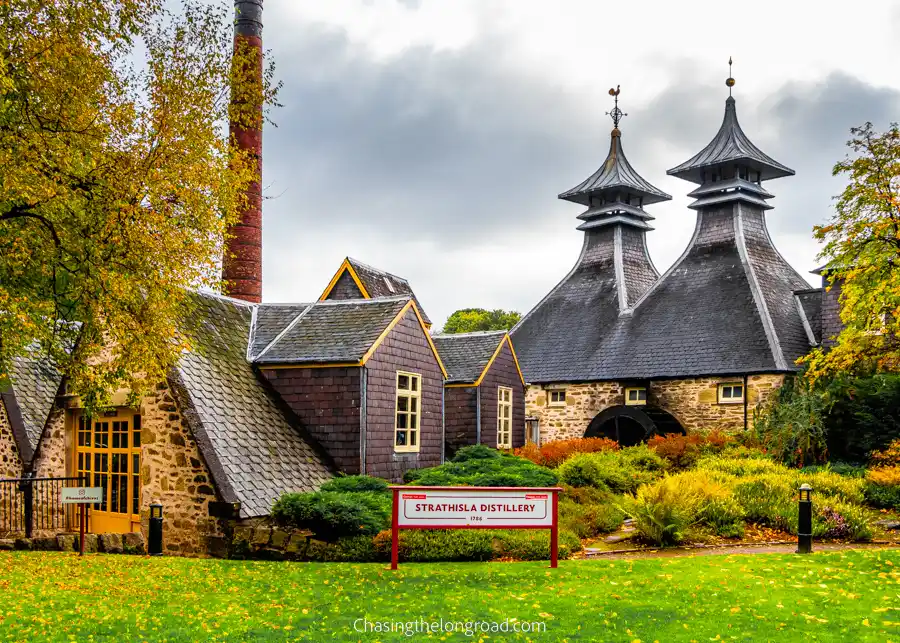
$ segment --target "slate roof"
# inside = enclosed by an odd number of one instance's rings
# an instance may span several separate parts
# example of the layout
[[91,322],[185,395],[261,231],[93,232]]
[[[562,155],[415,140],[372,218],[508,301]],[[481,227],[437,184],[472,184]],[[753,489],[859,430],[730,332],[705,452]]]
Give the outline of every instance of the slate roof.
[[170,376],[170,381],[223,499],[229,502],[240,502],[242,517],[266,515],[275,499],[287,491],[313,491],[333,474],[326,456],[318,450],[277,396],[247,360],[253,306],[242,302],[209,294],[193,294],[193,308],[188,325],[192,330],[195,349],[184,354]]
[[425,324],[432,324],[422,308],[409,283],[406,279],[380,269],[371,266],[348,256],[347,261],[353,268],[371,298],[392,297],[407,295],[414,299]]
[[298,315],[308,308],[311,304],[267,304],[263,303],[255,307],[253,315],[251,340],[248,356],[251,360],[261,353]]
[[13,357],[10,378],[23,421],[25,432],[32,450],[36,449],[45,425],[60,387],[62,376],[47,356],[41,355],[38,348],[32,347],[27,355]]
[[[355,362],[359,361],[389,325],[410,301],[410,297],[405,295],[400,297],[359,300],[329,300],[307,305],[288,322],[277,340],[262,352],[255,355],[254,360],[256,364]],[[283,322],[287,316],[278,311],[279,322]],[[263,317],[257,317],[257,329],[260,321]],[[261,305],[260,314],[267,307]],[[261,344],[254,338],[253,345]]]
[[793,175],[794,171],[779,163],[764,153],[752,143],[740,127],[736,113],[736,101],[730,95],[726,101],[725,115],[719,130],[707,146],[689,160],[671,169],[666,173],[698,184],[704,182],[702,175],[704,171],[722,164],[732,164],[737,160],[761,173],[760,180],[766,180]]
[[505,330],[466,333],[434,335],[432,338],[448,373],[448,383],[474,383],[481,375],[500,344],[508,334]]
[[815,288],[795,291],[794,295],[799,306],[799,311],[806,323],[810,336],[810,343],[820,344],[822,340],[822,308],[824,292],[824,288]]
[[606,191],[619,190],[643,197],[644,205],[670,200],[671,196],[663,192],[651,184],[638,174],[627,160],[622,147],[620,129],[614,128],[611,134],[610,148],[606,160],[595,172],[584,181],[576,186],[560,194],[558,198],[590,206],[590,196]]

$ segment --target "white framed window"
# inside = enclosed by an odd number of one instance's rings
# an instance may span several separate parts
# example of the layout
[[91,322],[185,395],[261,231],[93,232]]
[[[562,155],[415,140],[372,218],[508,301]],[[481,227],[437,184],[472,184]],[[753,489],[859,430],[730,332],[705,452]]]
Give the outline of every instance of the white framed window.
[[407,372],[398,371],[396,385],[395,441],[394,450],[398,452],[418,452],[420,448],[419,434],[420,430],[421,404],[421,375]]
[[548,400],[549,406],[566,406],[566,390],[550,390],[548,393]]
[[508,449],[512,449],[512,408],[513,392],[511,388],[503,387],[498,387],[497,437],[497,448]]
[[743,403],[744,399],[744,387],[742,383],[738,382],[732,382],[728,383],[723,383],[718,385],[718,402],[721,404]]
[[647,399],[647,388],[642,387],[625,388],[625,405],[646,405]]

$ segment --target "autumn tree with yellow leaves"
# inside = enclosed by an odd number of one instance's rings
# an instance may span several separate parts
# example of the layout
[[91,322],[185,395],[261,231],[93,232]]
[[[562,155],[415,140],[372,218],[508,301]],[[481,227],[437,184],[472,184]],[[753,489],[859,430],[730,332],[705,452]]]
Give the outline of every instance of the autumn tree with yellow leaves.
[[[238,50],[232,67],[233,4],[225,0],[214,4],[185,1],[175,13],[159,0],[3,0],[0,9],[0,386],[14,355],[37,349],[54,361],[89,407],[103,404],[109,392],[125,386],[139,392],[160,381],[190,339],[178,332],[189,289],[217,286],[223,235],[242,207],[256,162],[229,139],[228,117],[246,127],[259,117],[259,101],[271,106],[277,91],[271,65],[266,68],[261,87],[252,73],[252,50]],[[256,107],[231,108],[231,92],[257,95]]]
[[834,166],[833,174],[848,176],[848,184],[836,201],[835,211],[829,223],[815,228],[815,237],[826,243],[820,257],[828,261],[827,277],[834,283],[841,283],[840,313],[844,328],[832,348],[815,350],[803,360],[807,366],[807,375],[813,380],[840,373],[865,374],[900,371],[900,235],[900,128],[895,122],[883,133],[876,132],[870,122],[861,127],[851,129],[852,137],[847,143],[853,153]]

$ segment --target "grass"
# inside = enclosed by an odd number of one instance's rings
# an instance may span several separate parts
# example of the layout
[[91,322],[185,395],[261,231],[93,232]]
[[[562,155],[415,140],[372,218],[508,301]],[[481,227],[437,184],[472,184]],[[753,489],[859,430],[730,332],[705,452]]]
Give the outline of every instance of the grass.
[[545,563],[404,564],[394,573],[381,564],[283,563],[92,555],[82,558],[65,553],[13,552],[0,554],[0,639],[23,641],[183,641],[324,640],[373,641],[441,640],[441,634],[357,633],[353,627],[355,619],[413,621],[421,618],[448,621],[544,621],[547,631],[541,634],[445,635],[443,640],[634,641],[780,640],[785,641],[900,641],[900,550],[861,550],[797,555],[744,555],[608,561],[562,561],[558,570],[550,570]]

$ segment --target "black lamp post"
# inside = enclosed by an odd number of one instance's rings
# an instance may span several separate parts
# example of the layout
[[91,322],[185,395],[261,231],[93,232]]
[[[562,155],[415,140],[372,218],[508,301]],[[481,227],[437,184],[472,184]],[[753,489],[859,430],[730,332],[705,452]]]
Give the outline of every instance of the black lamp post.
[[798,544],[797,553],[810,553],[812,550],[812,510],[811,493],[812,489],[810,485],[803,483],[799,489],[798,524]]
[[154,556],[162,555],[162,538],[163,528],[162,505],[158,503],[154,503],[150,505],[148,549],[148,554]]

